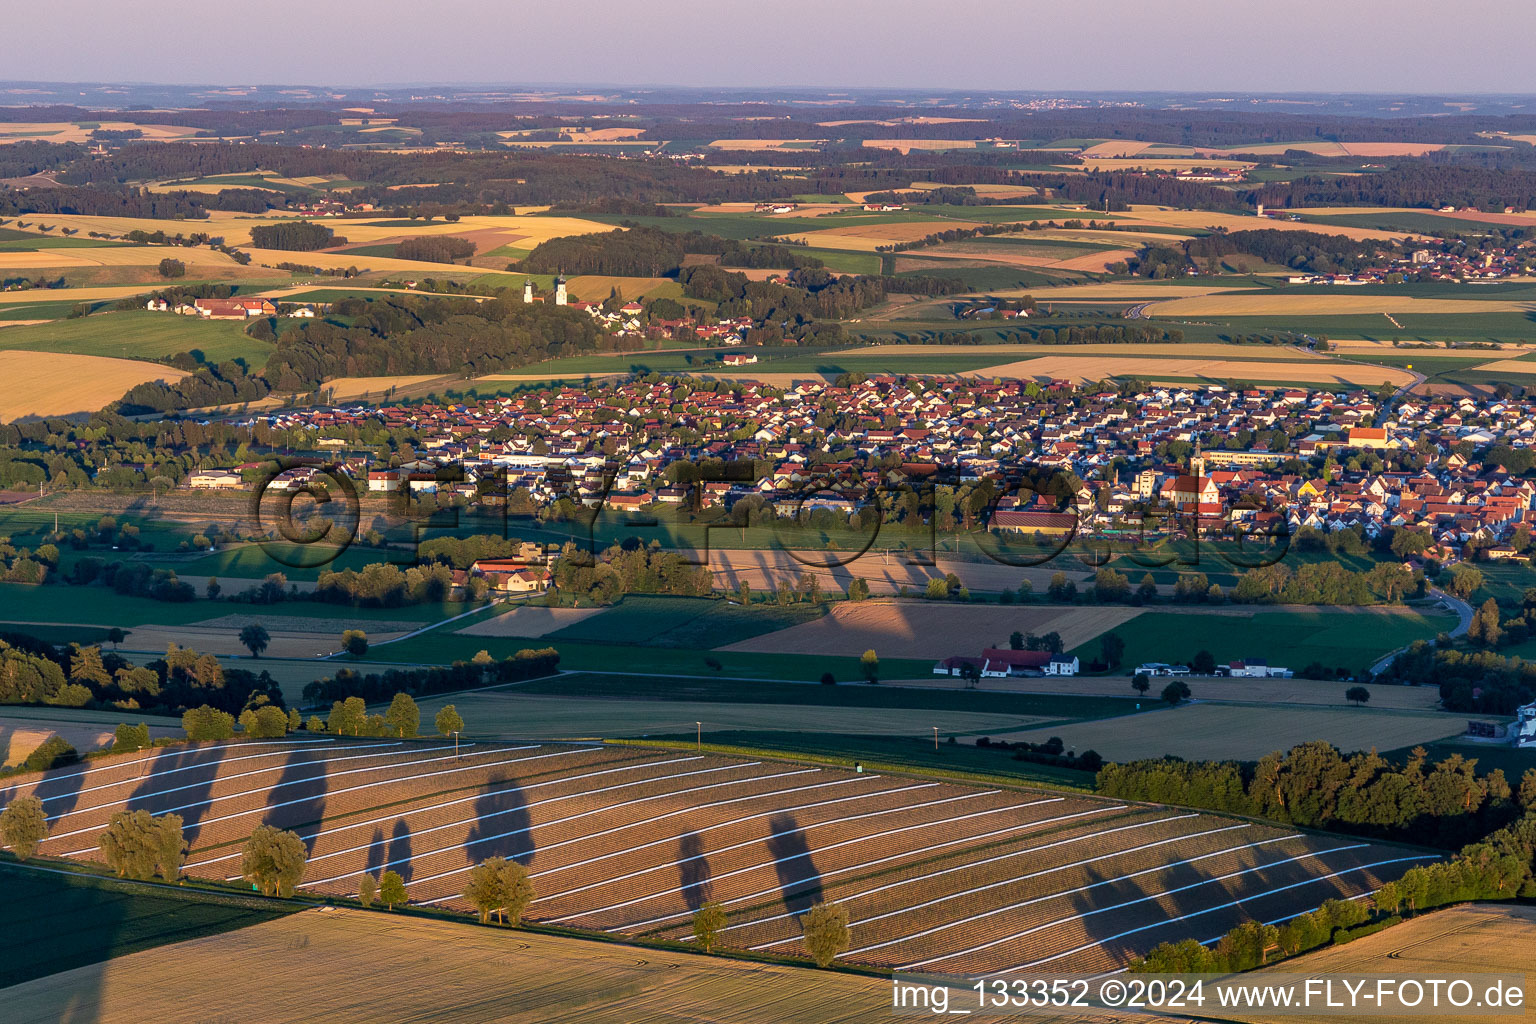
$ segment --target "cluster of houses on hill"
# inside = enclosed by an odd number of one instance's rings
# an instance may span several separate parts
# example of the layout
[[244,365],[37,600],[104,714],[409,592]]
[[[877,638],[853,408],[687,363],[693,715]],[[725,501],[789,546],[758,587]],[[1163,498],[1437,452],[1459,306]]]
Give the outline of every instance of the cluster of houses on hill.
[[[1358,528],[1367,540],[1401,526],[1428,533],[1428,556],[1449,562],[1473,553],[1491,558],[1523,557],[1536,484],[1477,455],[1497,443],[1521,450],[1536,445],[1536,403],[1526,399],[1405,398],[1382,423],[1380,401],[1369,392],[1158,387],[1127,395],[1106,387],[1042,389],[1034,382],[875,377],[843,385],[812,380],[781,389],[748,379],[680,395],[677,382],[632,380],[591,391],[565,386],[469,402],[274,410],[256,417],[276,428],[312,431],[318,447],[371,490],[411,489],[475,498],[478,481],[493,477],[537,506],[565,498],[626,511],[665,507],[724,508],[751,494],[789,514],[812,507],[852,512],[899,482],[941,481],[960,488],[1046,469],[1071,474],[1075,512],[1006,496],[991,509],[991,527],[1033,534],[1118,532],[1227,534]],[[680,487],[665,472],[672,462],[702,460],[748,465],[752,474]],[[379,465],[355,439],[380,427],[413,436],[413,456],[399,465]],[[455,466],[451,480],[438,467]]]
[[1334,273],[1304,273],[1290,275],[1286,280],[1292,284],[1323,284],[1339,286],[1357,286],[1400,283],[1411,280],[1458,281],[1489,281],[1530,274],[1536,267],[1536,246],[1528,242],[1517,242],[1504,247],[1480,250],[1449,243],[1437,249],[1419,248],[1406,255],[1350,274]]

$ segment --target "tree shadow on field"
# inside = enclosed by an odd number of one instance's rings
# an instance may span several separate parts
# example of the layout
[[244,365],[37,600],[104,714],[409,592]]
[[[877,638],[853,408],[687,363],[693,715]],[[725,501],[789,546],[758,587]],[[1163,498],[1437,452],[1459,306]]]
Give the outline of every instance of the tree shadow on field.
[[156,816],[173,812],[182,817],[184,837],[190,846],[195,846],[200,830],[199,824],[210,808],[208,801],[222,762],[231,748],[184,751],[166,750],[145,766],[144,778],[125,805],[128,811],[143,809]]
[[680,837],[678,848],[678,864],[680,885],[689,910],[696,911],[709,899],[711,872],[705,855],[702,837],[696,832],[690,832]]
[[377,880],[385,869],[383,865],[387,860],[387,855],[384,837],[381,829],[376,827],[365,854],[365,873],[371,874]]
[[[316,836],[324,815],[329,782],[328,774],[324,774],[324,766],[308,756],[311,751],[297,750],[288,755],[282,772],[268,793],[266,813],[262,822],[275,827],[299,832],[305,844],[307,854],[313,853]],[[300,826],[315,826],[301,831]]]
[[534,853],[530,832],[531,822],[522,790],[514,783],[509,773],[488,782],[486,789],[474,804],[475,824],[464,843],[468,863],[475,864],[492,857],[502,857],[528,865]]
[[404,882],[410,883],[413,873],[411,859],[413,854],[412,847],[412,832],[403,818],[398,819],[393,829],[386,856],[386,863],[401,876]]
[[823,897],[822,880],[811,858],[808,842],[792,814],[777,814],[770,820],[770,835],[765,844],[772,858],[786,909],[791,912],[800,912],[821,901]]

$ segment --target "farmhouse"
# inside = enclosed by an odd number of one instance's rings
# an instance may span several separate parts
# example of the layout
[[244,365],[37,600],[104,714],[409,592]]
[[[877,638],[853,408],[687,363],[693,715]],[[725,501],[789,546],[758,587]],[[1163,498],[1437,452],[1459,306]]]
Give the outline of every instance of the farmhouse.
[[268,300],[259,298],[246,298],[244,299],[195,299],[192,306],[198,315],[208,319],[244,319],[255,317],[275,315],[276,306]]
[[727,366],[740,366],[758,363],[758,356],[754,354],[734,352],[724,354],[721,358],[722,363]]
[[243,480],[239,473],[229,470],[206,470],[191,474],[188,481],[189,486],[194,489],[219,490],[236,490],[242,486]]

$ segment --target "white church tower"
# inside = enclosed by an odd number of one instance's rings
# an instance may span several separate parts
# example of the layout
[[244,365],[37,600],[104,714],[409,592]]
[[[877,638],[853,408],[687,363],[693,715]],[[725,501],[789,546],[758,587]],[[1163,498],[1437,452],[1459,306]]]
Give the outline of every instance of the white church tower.
[[525,279],[522,301],[526,304],[532,304],[534,300],[533,285],[531,279]]
[[555,305],[560,306],[564,306],[568,304],[568,299],[565,279],[562,275],[555,278]]

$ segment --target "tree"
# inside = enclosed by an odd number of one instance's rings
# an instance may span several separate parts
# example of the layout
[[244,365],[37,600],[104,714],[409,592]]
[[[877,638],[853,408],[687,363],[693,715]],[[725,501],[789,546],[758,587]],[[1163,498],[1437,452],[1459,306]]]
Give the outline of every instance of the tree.
[[1009,643],[1010,650],[1023,650],[1025,645],[1025,639],[1024,635],[1021,631],[1015,630],[1010,634]]
[[267,704],[257,708],[248,708],[241,713],[238,719],[240,726],[247,737],[272,739],[284,737],[290,729],[289,715],[276,705]]
[[1452,595],[1464,601],[1469,600],[1474,593],[1483,586],[1484,580],[1482,572],[1476,568],[1468,565],[1459,565],[1454,569],[1448,582],[1446,588]]
[[223,740],[231,738],[234,733],[235,718],[231,714],[206,705],[183,712],[182,722],[188,741]]
[[205,594],[208,600],[216,600],[219,596],[222,590],[221,585],[216,577],[210,577],[205,588]]
[[348,629],[341,634],[341,642],[343,650],[354,658],[362,658],[367,652],[369,644],[366,632],[358,629]]
[[479,910],[481,923],[487,923],[493,913],[515,925],[519,924],[523,913],[534,898],[534,890],[526,867],[514,860],[510,861],[500,857],[493,857],[471,869],[464,895]]
[[134,725],[124,723],[118,725],[115,730],[113,743],[110,749],[115,753],[130,752],[149,746],[150,742],[150,735],[147,723],[141,723]]
[[1177,705],[1182,701],[1190,698],[1191,692],[1186,683],[1181,680],[1174,680],[1165,686],[1161,693],[1161,699],[1171,705]]
[[848,590],[848,596],[851,601],[857,602],[865,600],[870,596],[870,589],[868,583],[862,578],[856,578],[850,582]]
[[1468,628],[1468,636],[1474,641],[1488,647],[1496,646],[1502,634],[1499,618],[1499,608],[1495,599],[1490,597],[1474,614]]
[[439,735],[446,737],[463,731],[465,723],[456,710],[455,705],[450,704],[444,706],[437,714],[435,718],[435,727]]
[[415,736],[419,732],[420,712],[415,700],[403,692],[397,692],[384,716],[384,720],[390,731],[395,732],[398,737]]
[[334,702],[326,723],[326,728],[328,732],[340,735],[360,735],[366,723],[367,717],[366,706],[361,697],[354,696]]
[[360,905],[366,909],[372,905],[378,895],[378,883],[372,874],[365,872],[360,878],[357,898]]
[[1208,650],[1200,649],[1194,656],[1191,662],[1191,668],[1195,673],[1203,675],[1210,675],[1214,673],[1216,666],[1215,658]]
[[1355,686],[1347,689],[1345,693],[1346,699],[1359,706],[1369,701],[1370,697],[1369,690],[1362,686]]
[[714,901],[707,901],[700,906],[693,916],[693,932],[696,944],[707,953],[712,952],[720,931],[725,927],[727,919],[726,913],[719,903]]
[[248,649],[254,658],[259,658],[261,654],[269,645],[270,637],[266,629],[258,623],[250,623],[242,628],[239,635],[240,643]]
[[158,273],[162,278],[171,279],[180,278],[184,276],[186,272],[185,262],[171,258],[163,258],[158,265]]
[[406,902],[408,898],[404,881],[401,875],[392,869],[384,872],[380,882],[378,898],[391,912],[395,905]]
[[1146,694],[1150,687],[1150,680],[1147,674],[1143,672],[1139,672],[1134,675],[1131,683],[1132,687],[1140,694]]
[[168,881],[174,881],[179,875],[187,844],[182,835],[183,819],[178,815],[170,813],[156,818],[145,809],[121,811],[113,815],[108,827],[99,837],[99,848],[108,865],[121,877],[148,880],[158,875]]
[[802,920],[806,950],[819,967],[829,967],[839,953],[849,946],[848,912],[842,906],[817,903],[811,907]]
[[1100,640],[1100,646],[1102,659],[1107,667],[1112,668],[1117,667],[1122,663],[1125,647],[1125,641],[1117,633],[1109,632],[1103,635]]
[[107,637],[108,640],[113,646],[115,650],[126,637],[125,631],[118,627],[114,627],[108,630]]
[[255,829],[245,845],[242,858],[242,876],[259,887],[264,895],[290,897],[303,874],[308,853],[305,843],[295,832],[278,829],[269,825],[260,825]]
[[26,860],[33,856],[41,842],[47,837],[48,827],[42,802],[38,797],[29,795],[13,799],[0,814],[0,839],[19,860]]
[[23,768],[29,771],[43,771],[76,763],[80,758],[75,748],[60,736],[54,735],[49,737],[31,752],[23,762]]
[[870,684],[878,683],[880,667],[879,657],[874,649],[868,649],[861,656],[860,660],[862,673]]

